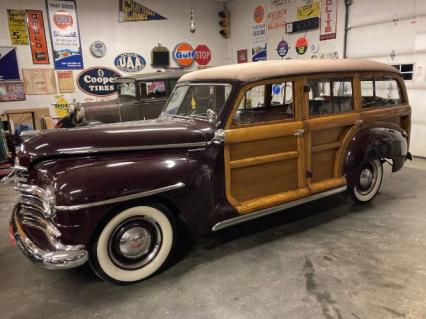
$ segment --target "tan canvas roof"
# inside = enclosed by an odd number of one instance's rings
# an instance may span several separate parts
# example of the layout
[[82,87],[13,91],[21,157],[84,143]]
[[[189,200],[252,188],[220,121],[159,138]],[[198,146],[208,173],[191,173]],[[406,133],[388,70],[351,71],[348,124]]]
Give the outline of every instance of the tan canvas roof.
[[290,76],[306,74],[331,73],[359,71],[382,71],[386,72],[399,73],[394,67],[383,63],[368,60],[348,59],[312,59],[310,60],[294,60],[272,61],[267,61],[227,65],[195,71],[184,75],[180,78],[179,82],[188,81],[230,80],[237,81],[249,82],[261,79],[274,78],[284,76]]

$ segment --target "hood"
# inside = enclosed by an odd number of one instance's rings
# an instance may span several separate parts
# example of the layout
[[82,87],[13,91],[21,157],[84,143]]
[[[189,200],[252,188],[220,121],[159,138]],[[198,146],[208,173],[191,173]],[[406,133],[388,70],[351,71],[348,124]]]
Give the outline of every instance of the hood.
[[87,155],[99,153],[120,152],[139,151],[153,149],[201,147],[206,145],[213,138],[214,128],[210,123],[189,119],[157,119],[137,122],[118,123],[71,129],[61,129],[44,133],[34,137],[22,144],[21,149],[18,153],[19,165],[28,167],[31,162],[46,158],[77,155]]

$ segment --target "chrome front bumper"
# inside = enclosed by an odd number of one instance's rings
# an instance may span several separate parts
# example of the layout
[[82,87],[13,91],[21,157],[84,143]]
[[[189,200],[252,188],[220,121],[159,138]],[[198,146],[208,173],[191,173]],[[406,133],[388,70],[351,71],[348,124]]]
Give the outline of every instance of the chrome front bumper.
[[65,269],[74,268],[84,264],[88,259],[88,253],[84,246],[80,245],[63,245],[58,240],[51,238],[53,237],[48,238],[54,250],[46,250],[39,247],[33,242],[30,239],[26,234],[21,225],[17,216],[19,207],[17,204],[14,209],[11,217],[10,226],[13,238],[17,245],[26,256],[33,262],[41,265],[45,268],[52,269]]

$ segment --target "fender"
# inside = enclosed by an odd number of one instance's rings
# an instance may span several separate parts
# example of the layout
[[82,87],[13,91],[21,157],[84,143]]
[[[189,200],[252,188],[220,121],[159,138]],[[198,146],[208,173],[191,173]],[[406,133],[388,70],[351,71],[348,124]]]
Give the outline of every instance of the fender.
[[402,168],[406,160],[409,155],[408,151],[407,134],[397,126],[387,123],[385,127],[361,127],[354,135],[351,139],[346,150],[344,159],[343,172],[347,179],[348,184],[348,188],[354,187],[361,168],[366,163],[373,160],[386,158],[392,160],[392,172],[396,172]]

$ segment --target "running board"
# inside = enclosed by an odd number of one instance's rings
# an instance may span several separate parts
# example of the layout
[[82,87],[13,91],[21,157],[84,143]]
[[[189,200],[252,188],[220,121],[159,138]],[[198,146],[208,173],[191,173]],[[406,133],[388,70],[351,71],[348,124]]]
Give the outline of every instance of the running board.
[[343,186],[327,191],[315,194],[308,197],[299,199],[272,207],[253,212],[220,222],[216,224],[212,227],[212,231],[217,231],[241,223],[258,218],[278,212],[284,210],[303,204],[343,192],[347,190],[347,186]]

